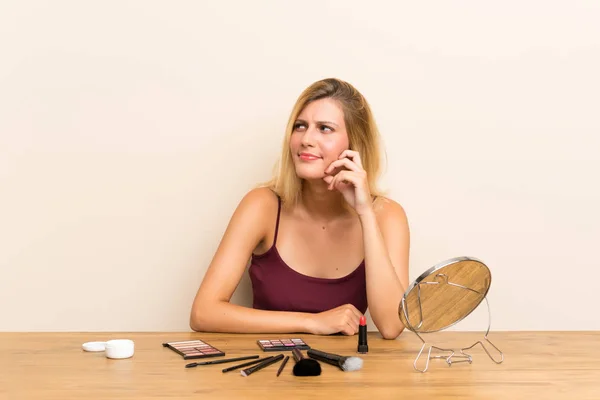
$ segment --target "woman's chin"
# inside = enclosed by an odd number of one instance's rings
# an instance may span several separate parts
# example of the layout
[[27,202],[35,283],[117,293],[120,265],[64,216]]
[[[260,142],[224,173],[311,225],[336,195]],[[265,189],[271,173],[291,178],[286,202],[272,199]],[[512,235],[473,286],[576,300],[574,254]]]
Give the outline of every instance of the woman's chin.
[[325,177],[325,174],[315,175],[305,175],[299,174],[298,177],[303,180],[307,181],[318,182],[323,182],[323,178]]
[[316,168],[313,166],[306,166],[304,165],[296,167],[296,172],[297,176],[301,179],[308,180],[317,180],[322,179],[325,175],[323,168]]

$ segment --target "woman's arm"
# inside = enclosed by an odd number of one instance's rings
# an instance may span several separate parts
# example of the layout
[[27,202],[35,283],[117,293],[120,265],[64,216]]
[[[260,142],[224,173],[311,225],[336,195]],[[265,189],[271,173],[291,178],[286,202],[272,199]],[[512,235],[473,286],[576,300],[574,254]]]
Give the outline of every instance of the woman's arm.
[[[349,205],[356,210],[362,227],[365,256],[367,299],[373,321],[384,338],[389,339],[396,338],[405,328],[398,316],[398,306],[408,283],[409,231],[406,216],[402,207],[391,200],[383,198],[378,202],[382,208],[373,206],[366,172],[363,167],[360,155],[357,151],[345,150],[325,171],[324,181],[329,184],[329,190],[339,190]],[[346,169],[339,172],[335,170],[342,167]]]
[[398,316],[398,307],[408,284],[408,269],[410,238],[407,219],[403,208],[397,203],[388,199],[382,198],[377,200],[374,209],[379,210],[360,214],[360,221],[362,226],[365,257],[367,297],[370,311],[373,321],[384,338],[389,339],[394,339],[402,332],[404,326]]
[[258,310],[229,303],[231,297],[239,283],[253,250],[265,238],[270,220],[274,223],[277,207],[277,199],[267,187],[251,190],[240,202],[232,217],[216,252],[209,266],[193,302],[190,318],[190,328],[196,331],[248,333],[271,332],[275,333],[296,332],[305,332],[310,318],[309,314],[289,312],[279,312]]

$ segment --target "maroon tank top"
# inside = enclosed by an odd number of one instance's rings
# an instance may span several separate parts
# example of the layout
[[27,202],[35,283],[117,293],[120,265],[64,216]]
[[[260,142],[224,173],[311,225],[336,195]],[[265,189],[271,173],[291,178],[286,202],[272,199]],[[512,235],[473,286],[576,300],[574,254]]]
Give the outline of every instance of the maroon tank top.
[[283,260],[278,252],[276,245],[281,209],[281,200],[278,195],[278,212],[273,244],[266,253],[258,255],[252,255],[249,273],[253,290],[253,308],[265,310],[316,313],[326,311],[345,304],[353,304],[363,315],[367,309],[366,279],[364,259],[353,272],[341,278],[331,279],[313,277],[302,274],[289,267]]

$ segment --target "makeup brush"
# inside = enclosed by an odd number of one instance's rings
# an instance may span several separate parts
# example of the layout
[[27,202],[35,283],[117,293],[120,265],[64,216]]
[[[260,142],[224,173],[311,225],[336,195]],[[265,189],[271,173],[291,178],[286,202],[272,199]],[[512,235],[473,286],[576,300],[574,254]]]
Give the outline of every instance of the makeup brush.
[[291,352],[296,363],[293,369],[293,375],[298,376],[319,376],[321,373],[321,367],[318,361],[311,359],[306,358],[302,355],[301,351],[295,348]]
[[317,360],[336,366],[341,370],[347,372],[352,371],[356,371],[361,369],[363,365],[363,361],[361,358],[352,356],[347,357],[335,354],[328,353],[313,349],[307,350],[307,355],[311,358]]

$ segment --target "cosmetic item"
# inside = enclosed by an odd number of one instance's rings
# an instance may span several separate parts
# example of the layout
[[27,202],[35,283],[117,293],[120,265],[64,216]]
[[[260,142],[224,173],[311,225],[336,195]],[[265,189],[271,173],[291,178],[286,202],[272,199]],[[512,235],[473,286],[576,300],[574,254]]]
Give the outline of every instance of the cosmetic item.
[[112,359],[124,359],[132,357],[134,354],[134,341],[127,339],[116,339],[103,342],[99,341],[93,342],[87,342],[82,345],[83,350],[89,352],[105,352],[105,357]]
[[357,349],[358,353],[364,354],[368,352],[367,333],[366,318],[363,316],[361,316],[359,326],[358,345]]
[[258,355],[255,355],[251,356],[247,356],[227,359],[223,359],[207,361],[203,362],[196,362],[190,363],[185,365],[185,368],[192,368],[197,366],[219,364],[232,362],[253,359],[258,359],[259,357]]
[[278,377],[280,375],[289,359],[289,356],[286,356],[283,361],[280,367],[277,372],[276,376]]
[[325,352],[313,349],[307,350],[307,355],[311,358],[336,366],[341,370],[346,372],[360,370],[363,365],[363,361],[361,358],[352,356],[348,357],[343,356],[335,354]]
[[120,339],[116,340],[110,340],[106,342],[105,352],[106,358],[117,359],[124,359],[132,357],[134,353],[134,343],[132,340],[124,339]]
[[98,341],[94,341],[92,342],[87,342],[82,345],[82,349],[87,352],[105,352],[106,342]]
[[272,359],[275,356],[269,356],[262,358],[258,359],[248,362],[236,365],[223,369],[222,372],[225,373],[231,371],[248,366],[263,362],[264,361]]
[[310,348],[303,340],[298,338],[292,339],[284,339],[262,340],[258,340],[257,342],[259,346],[262,350],[266,352],[271,351],[290,351],[296,348],[302,350],[306,350]]
[[195,359],[213,357],[224,356],[226,353],[201,340],[190,340],[188,341],[171,342],[163,343],[162,345],[183,356],[183,359]]
[[293,357],[296,363],[293,369],[294,376],[319,376],[321,373],[321,367],[318,361],[312,359],[306,358],[302,355],[301,351],[297,349],[293,349],[292,352]]
[[272,357],[271,358],[260,363],[252,367],[242,370],[241,373],[242,376],[246,377],[266,367],[279,361],[284,358],[284,354],[279,354],[278,356]]

